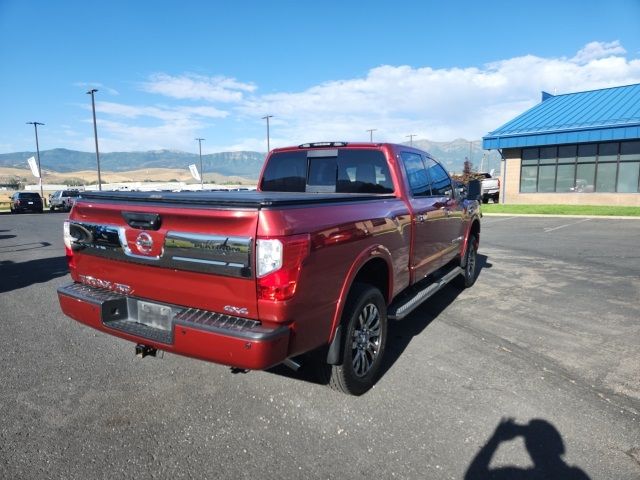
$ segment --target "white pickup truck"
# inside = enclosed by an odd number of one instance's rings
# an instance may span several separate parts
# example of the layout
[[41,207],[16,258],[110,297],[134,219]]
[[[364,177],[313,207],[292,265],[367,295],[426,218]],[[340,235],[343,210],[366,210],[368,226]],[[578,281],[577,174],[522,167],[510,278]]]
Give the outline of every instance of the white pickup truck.
[[500,182],[500,178],[493,178],[490,173],[481,173],[481,195],[482,203],[487,204],[491,198],[495,204],[499,202]]

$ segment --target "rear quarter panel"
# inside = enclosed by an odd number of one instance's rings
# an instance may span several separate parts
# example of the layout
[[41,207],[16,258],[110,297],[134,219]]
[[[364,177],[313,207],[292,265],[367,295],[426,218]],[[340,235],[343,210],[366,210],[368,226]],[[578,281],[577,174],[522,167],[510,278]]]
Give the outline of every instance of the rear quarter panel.
[[389,268],[390,298],[410,284],[408,270],[411,222],[410,214],[403,200],[398,197],[368,201],[301,208],[294,208],[262,211],[258,223],[258,237],[271,237],[310,233],[311,239],[310,254],[303,263],[295,296],[287,302],[258,301],[259,318],[268,321],[292,322],[293,328],[290,350],[291,355],[307,351],[327,343],[333,334],[333,326],[340,312],[351,282],[360,267],[373,257],[382,257]]

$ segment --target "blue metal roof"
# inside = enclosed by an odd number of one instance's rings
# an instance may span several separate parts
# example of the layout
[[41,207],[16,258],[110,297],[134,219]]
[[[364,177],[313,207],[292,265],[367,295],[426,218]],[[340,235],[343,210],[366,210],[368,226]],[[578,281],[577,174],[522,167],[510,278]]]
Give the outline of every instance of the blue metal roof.
[[553,96],[543,91],[543,101],[537,105],[483,137],[483,149],[517,148],[521,147],[634,139],[640,139],[640,84]]

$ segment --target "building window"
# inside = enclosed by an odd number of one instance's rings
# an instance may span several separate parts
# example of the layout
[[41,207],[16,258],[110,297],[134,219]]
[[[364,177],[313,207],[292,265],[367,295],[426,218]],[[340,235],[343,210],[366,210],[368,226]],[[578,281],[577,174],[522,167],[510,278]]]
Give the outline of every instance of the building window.
[[626,142],[613,142],[533,148],[526,148],[522,150],[520,193],[581,192],[640,193],[640,141],[628,141]]
[[616,182],[616,177],[617,163],[598,163],[597,168],[596,179],[596,187],[595,191],[600,192],[615,192]]

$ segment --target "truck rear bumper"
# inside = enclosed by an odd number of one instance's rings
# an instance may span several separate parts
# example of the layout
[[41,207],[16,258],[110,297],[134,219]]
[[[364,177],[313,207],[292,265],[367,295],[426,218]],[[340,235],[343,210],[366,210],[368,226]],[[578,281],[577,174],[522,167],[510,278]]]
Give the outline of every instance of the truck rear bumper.
[[155,302],[122,295],[109,290],[73,283],[58,289],[59,301],[63,312],[73,319],[103,332],[165,351],[244,369],[266,369],[287,359],[290,329],[285,326],[266,328],[258,321],[218,313]]

